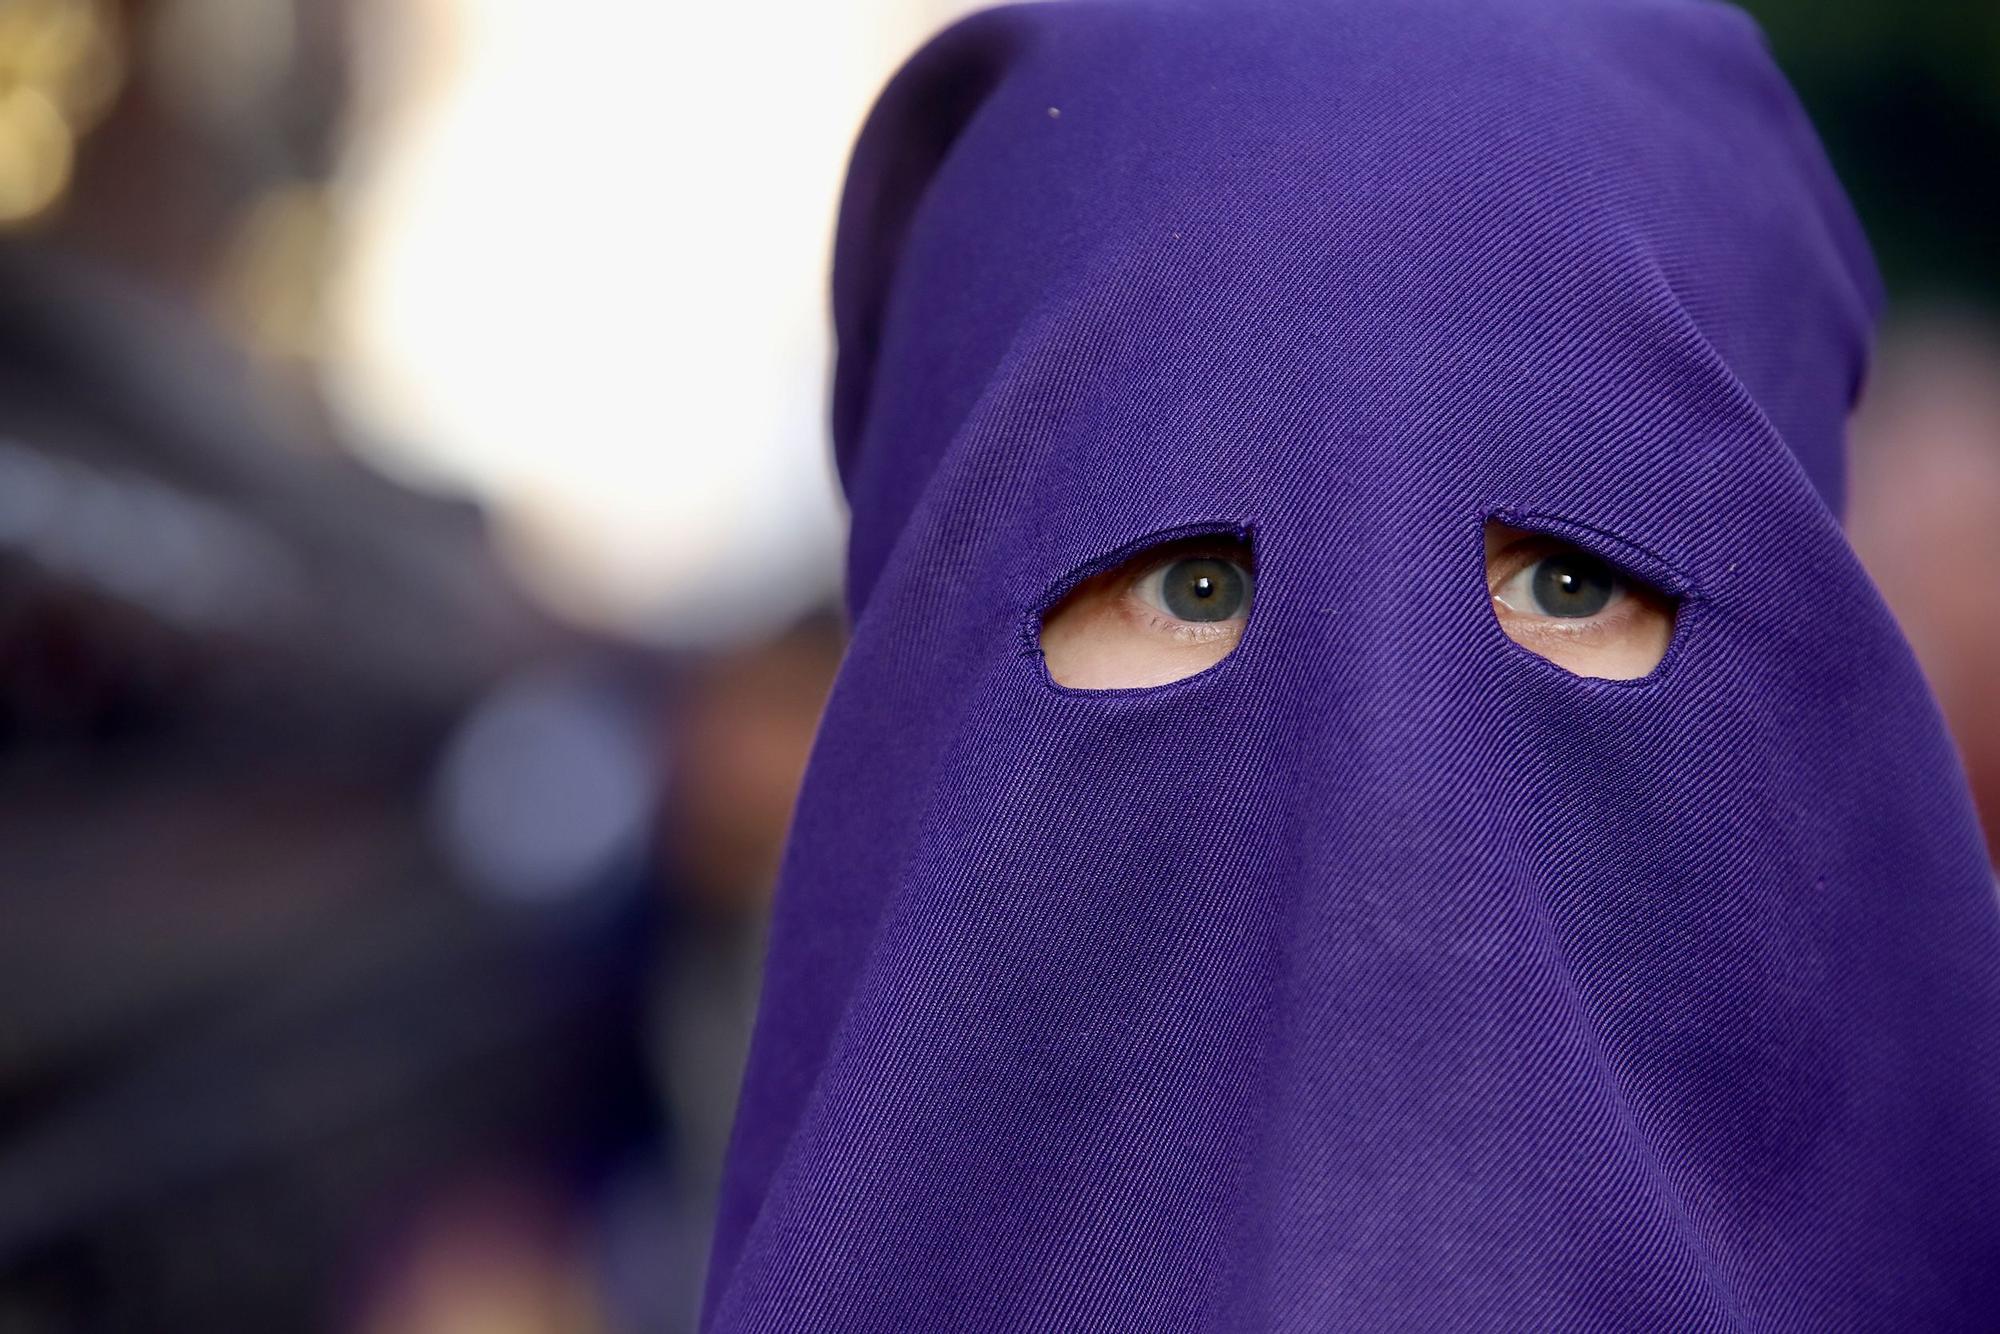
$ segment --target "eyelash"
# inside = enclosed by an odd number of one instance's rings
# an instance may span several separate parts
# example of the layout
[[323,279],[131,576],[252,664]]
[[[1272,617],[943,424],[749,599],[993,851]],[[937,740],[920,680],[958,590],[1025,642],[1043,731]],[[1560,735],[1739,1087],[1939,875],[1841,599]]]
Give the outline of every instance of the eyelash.
[[1177,544],[1133,573],[1117,592],[1120,608],[1144,631],[1186,644],[1204,644],[1242,634],[1244,618],[1239,616],[1223,621],[1185,621],[1165,613],[1148,601],[1140,590],[1145,583],[1178,562],[1204,556],[1210,556],[1251,568],[1242,547],[1228,542]]
[[[1608,566],[1615,582],[1612,598],[1602,609],[1586,617],[1554,616],[1535,609],[1531,592],[1504,601],[1503,594],[1543,561],[1575,550],[1570,544],[1548,537],[1529,537],[1501,550],[1494,562],[1498,575],[1489,582],[1489,597],[1500,614],[1533,635],[1580,641],[1616,635],[1629,620],[1647,610],[1647,590],[1614,566]],[[1241,548],[1233,544],[1188,544],[1162,554],[1126,578],[1117,600],[1130,621],[1145,633],[1191,646],[1241,634],[1242,616],[1214,622],[1187,621],[1163,612],[1140,590],[1177,562],[1207,556],[1247,565]]]
[[1489,586],[1489,597],[1505,615],[1522,624],[1535,636],[1558,636],[1579,641],[1613,635],[1644,608],[1642,587],[1616,567],[1607,565],[1615,579],[1613,599],[1601,610],[1589,616],[1572,618],[1547,615],[1533,609],[1531,605],[1517,606],[1502,599],[1502,592],[1529,574],[1543,561],[1574,549],[1569,544],[1546,538],[1529,538],[1502,550],[1496,562],[1503,572]]
[[1129,609],[1133,607],[1147,630],[1190,644],[1208,642],[1230,636],[1240,631],[1242,621],[1236,620],[1204,623],[1188,622],[1165,616],[1144,602],[1137,592],[1138,579],[1125,591],[1124,597]]

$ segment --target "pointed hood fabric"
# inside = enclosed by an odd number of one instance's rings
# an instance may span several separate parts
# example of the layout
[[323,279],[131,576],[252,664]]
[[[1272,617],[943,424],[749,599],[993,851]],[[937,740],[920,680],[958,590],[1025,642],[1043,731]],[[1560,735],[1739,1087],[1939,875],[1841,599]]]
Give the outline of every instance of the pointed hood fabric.
[[[816,745],[780,885],[765,994],[721,1207],[705,1321],[710,1330],[1046,1329],[1963,1330],[2000,1328],[2000,913],[1959,767],[1908,649],[1841,533],[1843,423],[1862,382],[1879,287],[1862,236],[1799,109],[1746,17],[1701,0],[1319,0],[1194,4],[1075,1],[984,12],[937,37],[890,84],[856,146],[836,245],[836,448],[854,522],[848,574],[855,635]],[[1239,649],[1201,675],[1146,690],[1074,691],[1052,683],[1036,650],[1039,615],[1078,573],[1173,533],[1247,532],[1256,552],[1257,600]],[[1667,660],[1637,682],[1580,679],[1510,643],[1488,607],[1480,534],[1493,516],[1579,543],[1681,599]]]

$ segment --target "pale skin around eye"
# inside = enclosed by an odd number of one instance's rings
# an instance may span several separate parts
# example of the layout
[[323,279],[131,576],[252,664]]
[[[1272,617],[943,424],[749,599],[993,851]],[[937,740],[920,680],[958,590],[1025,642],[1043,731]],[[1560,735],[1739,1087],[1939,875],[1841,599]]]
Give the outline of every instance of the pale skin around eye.
[[1487,592],[1500,627],[1514,642],[1578,676],[1606,679],[1636,679],[1650,674],[1664,658],[1674,629],[1675,607],[1673,600],[1568,542],[1489,521],[1484,532]]
[[[1220,662],[1239,644],[1250,616],[1253,580],[1250,552],[1244,543],[1230,538],[1200,538],[1158,546],[1080,584],[1044,617],[1040,643],[1051,680],[1069,688],[1089,690],[1159,686],[1197,673]],[[1489,521],[1485,531],[1486,594],[1501,629],[1516,644],[1581,677],[1636,680],[1659,665],[1672,638],[1674,601],[1568,542]]]
[[[1040,640],[1049,676],[1058,684],[1075,689],[1135,688],[1163,684],[1191,676],[1221,661],[1237,646],[1247,622],[1251,592],[1250,552],[1242,542],[1226,538],[1201,538],[1154,547],[1115,568],[1084,581],[1044,617]],[[1214,605],[1193,608],[1190,597],[1205,588]],[[1168,573],[1176,574],[1179,596],[1171,596],[1162,586]],[[1170,604],[1177,605],[1206,619],[1189,619],[1175,613]]]

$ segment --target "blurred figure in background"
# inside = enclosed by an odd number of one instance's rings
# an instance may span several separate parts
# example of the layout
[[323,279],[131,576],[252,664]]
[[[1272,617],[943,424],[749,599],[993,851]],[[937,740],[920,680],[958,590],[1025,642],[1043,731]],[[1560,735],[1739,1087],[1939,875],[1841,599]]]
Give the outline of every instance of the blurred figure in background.
[[1850,521],[1853,540],[1916,651],[1958,745],[1982,819],[1990,855],[2000,864],[2000,636],[2000,428],[2000,332],[1970,316],[1931,316],[1906,324],[1887,347],[1854,427],[1856,502]]
[[723,654],[695,667],[674,711],[676,758],[661,846],[669,867],[667,882],[680,888],[652,994],[650,1048],[656,1076],[673,1116],[675,1178],[673,1250],[651,1261],[676,1289],[680,1318],[691,1321],[698,1306],[721,1171],[756,1008],[770,895],[817,722],[846,641],[833,612],[809,615],[767,644]]
[[389,1248],[392,1274],[374,1328],[425,1329],[440,1311],[490,1311],[503,1291],[522,1294],[528,1310],[591,1311],[589,1324],[522,1324],[518,1328],[672,1330],[694,1328],[720,1171],[755,1009],[769,896],[814,730],[845,641],[837,617],[819,611],[762,642],[673,658],[664,670],[635,654],[579,671],[529,673],[489,694],[448,746],[437,793],[443,841],[468,884],[560,939],[601,939],[595,955],[609,975],[644,976],[631,1011],[599,1016],[621,1025],[642,1065],[650,1115],[615,1135],[603,1126],[595,1152],[603,1164],[568,1217],[549,1181],[489,1174],[435,1206],[407,1240]]

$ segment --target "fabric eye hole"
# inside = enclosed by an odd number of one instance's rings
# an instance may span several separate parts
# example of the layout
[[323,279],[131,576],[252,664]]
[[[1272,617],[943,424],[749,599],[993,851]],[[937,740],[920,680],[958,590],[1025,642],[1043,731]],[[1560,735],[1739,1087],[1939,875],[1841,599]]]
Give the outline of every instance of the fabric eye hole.
[[1483,539],[1488,608],[1502,634],[1518,647],[1573,676],[1631,683],[1656,675],[1678,638],[1682,596],[1664,589],[1604,553],[1556,532],[1518,527],[1494,516],[1484,522]]
[[1210,670],[1236,651],[1254,611],[1255,562],[1248,532],[1238,529],[1172,533],[1119,552],[1079,572],[1054,595],[1035,620],[1035,642],[1048,682],[1059,689],[1089,692],[1148,689],[1173,684]]

